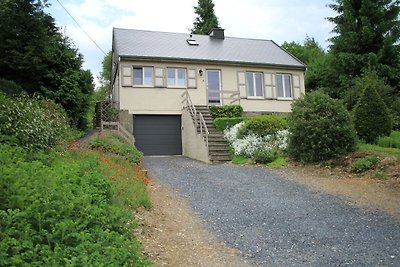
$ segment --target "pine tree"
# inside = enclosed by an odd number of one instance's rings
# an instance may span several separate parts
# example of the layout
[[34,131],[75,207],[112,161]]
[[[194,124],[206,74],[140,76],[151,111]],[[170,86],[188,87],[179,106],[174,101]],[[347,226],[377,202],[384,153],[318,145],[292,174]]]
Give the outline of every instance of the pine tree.
[[360,76],[365,69],[375,69],[380,77],[386,79],[389,84],[396,87],[400,90],[400,51],[398,42],[400,39],[400,24],[399,20],[400,4],[400,0],[335,0],[335,3],[328,6],[339,14],[335,17],[328,18],[329,21],[335,24],[333,32],[337,34],[335,37],[331,38],[332,44],[330,48],[332,56],[329,64],[330,68],[328,78],[325,84],[334,91],[329,93],[337,97],[342,97],[345,90],[351,83],[352,78]]
[[200,34],[207,35],[214,28],[219,28],[219,23],[214,11],[214,3],[210,0],[198,0],[198,6],[194,8],[195,12],[197,15],[194,22],[194,26],[191,32],[195,34]]

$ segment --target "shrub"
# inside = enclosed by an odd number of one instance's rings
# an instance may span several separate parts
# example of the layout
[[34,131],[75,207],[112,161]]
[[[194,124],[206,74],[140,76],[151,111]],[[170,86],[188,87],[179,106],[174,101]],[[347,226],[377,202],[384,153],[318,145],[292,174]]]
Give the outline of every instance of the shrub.
[[255,116],[247,119],[244,123],[243,127],[239,131],[239,136],[245,136],[252,133],[261,137],[276,134],[280,130],[288,129],[288,125],[285,117],[273,115],[261,115],[259,116]]
[[143,155],[143,153],[138,150],[134,145],[128,143],[121,137],[115,134],[107,133],[109,134],[104,134],[94,137],[90,140],[90,144],[91,148],[97,148],[103,151],[110,152],[119,155],[123,157],[132,163],[139,163]]
[[353,163],[352,167],[352,171],[356,173],[361,173],[366,171],[370,169],[376,165],[379,161],[378,157],[371,155],[372,156],[367,156],[363,158],[357,160]]
[[239,105],[224,105],[222,106],[210,106],[209,109],[211,114],[214,119],[219,118],[226,118],[241,117],[243,114],[243,108]]
[[307,93],[304,97],[297,100],[292,104],[292,113],[288,116],[289,130],[291,134],[289,137],[288,152],[294,159],[303,162],[315,162],[322,161],[338,157],[346,153],[354,150],[356,142],[354,127],[352,123],[350,114],[340,102],[319,91]]
[[[2,190],[0,196],[0,266],[145,266],[149,262],[140,255],[140,243],[132,238],[132,229],[133,224],[131,207],[117,205],[113,199],[117,197],[134,183],[140,182],[131,178],[135,175],[134,169],[127,169],[125,175],[118,172],[111,166],[106,164],[106,158],[103,163],[100,156],[96,153],[81,153],[68,151],[44,153],[28,153],[21,148],[0,143],[0,186]],[[125,178],[123,186],[113,184],[111,177]],[[142,183],[130,198],[135,196],[146,190]]]
[[279,151],[276,149],[258,149],[260,150],[256,150],[253,156],[253,160],[257,163],[264,164],[270,163],[276,160],[280,155]]
[[218,131],[223,131],[228,128],[230,128],[235,125],[245,120],[245,118],[243,117],[235,117],[233,118],[218,118],[214,119],[213,123],[215,127]]
[[387,107],[381,97],[377,92],[377,88],[374,87],[373,84],[365,84],[365,87],[354,109],[354,116],[355,128],[360,139],[361,139],[368,143],[374,143],[379,136],[389,135],[391,131],[392,127],[392,121],[391,116]]
[[17,97],[7,96],[0,92],[0,134],[14,136],[18,144],[30,150],[46,150],[65,140],[71,132],[66,115],[63,109],[50,100],[44,99],[37,96],[30,97],[23,95]]
[[0,79],[0,92],[2,92],[9,95],[18,95],[24,91],[22,87],[16,83],[15,82],[4,79]]
[[400,131],[393,131],[390,135],[390,136],[379,137],[377,141],[377,144],[382,147],[393,148],[399,148],[400,150]]

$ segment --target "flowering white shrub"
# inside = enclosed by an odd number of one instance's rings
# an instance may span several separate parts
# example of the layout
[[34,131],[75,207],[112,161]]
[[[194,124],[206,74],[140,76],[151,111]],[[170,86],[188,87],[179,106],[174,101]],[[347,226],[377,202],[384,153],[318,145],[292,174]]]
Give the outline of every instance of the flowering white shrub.
[[265,150],[278,149],[282,150],[286,149],[289,133],[289,131],[285,130],[281,130],[276,133],[272,135],[268,135],[263,138],[252,133],[240,138],[237,137],[239,130],[243,125],[245,123],[241,122],[230,128],[225,130],[224,133],[225,139],[230,143],[233,148],[236,155],[243,155],[248,157],[252,157],[255,151],[260,149]]

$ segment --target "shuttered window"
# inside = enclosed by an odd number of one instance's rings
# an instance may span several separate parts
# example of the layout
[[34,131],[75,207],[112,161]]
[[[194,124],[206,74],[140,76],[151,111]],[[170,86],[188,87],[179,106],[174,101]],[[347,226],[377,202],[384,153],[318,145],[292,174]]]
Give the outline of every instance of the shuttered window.
[[133,85],[146,86],[153,86],[154,82],[154,74],[153,67],[133,67]]
[[292,99],[292,78],[290,74],[276,74],[276,79],[277,93],[277,97],[280,98],[285,98]]
[[248,97],[263,97],[263,85],[262,78],[263,74],[260,72],[246,72],[246,79],[247,93]]
[[179,87],[186,88],[186,69],[184,68],[167,68],[167,86],[170,87]]

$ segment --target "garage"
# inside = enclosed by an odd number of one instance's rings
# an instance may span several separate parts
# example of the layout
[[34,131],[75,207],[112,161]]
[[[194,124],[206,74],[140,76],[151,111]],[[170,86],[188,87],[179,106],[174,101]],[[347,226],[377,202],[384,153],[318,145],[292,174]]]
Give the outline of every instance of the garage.
[[182,155],[181,123],[181,115],[134,115],[134,128],[135,146],[146,155]]

